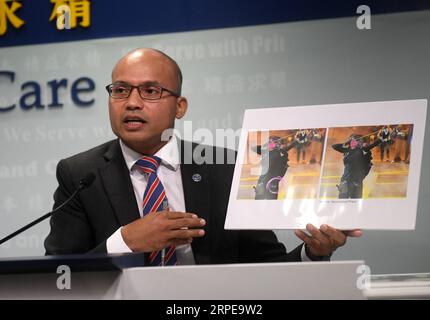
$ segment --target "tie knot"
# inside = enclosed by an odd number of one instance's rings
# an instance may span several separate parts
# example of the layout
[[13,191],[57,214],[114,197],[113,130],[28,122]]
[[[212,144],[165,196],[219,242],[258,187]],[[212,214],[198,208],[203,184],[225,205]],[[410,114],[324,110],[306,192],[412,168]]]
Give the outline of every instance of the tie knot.
[[136,166],[137,165],[142,168],[143,171],[148,174],[155,173],[156,173],[157,170],[161,162],[161,160],[159,157],[153,156],[144,156],[136,162]]

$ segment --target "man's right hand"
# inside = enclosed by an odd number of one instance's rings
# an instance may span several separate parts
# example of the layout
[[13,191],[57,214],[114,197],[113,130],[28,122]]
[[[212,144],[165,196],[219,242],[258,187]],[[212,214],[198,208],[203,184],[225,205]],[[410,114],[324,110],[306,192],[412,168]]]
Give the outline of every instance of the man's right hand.
[[137,220],[121,228],[121,234],[125,243],[134,252],[150,252],[168,247],[172,245],[176,246],[191,243],[194,237],[200,237],[204,236],[205,232],[202,228],[206,223],[204,219],[200,219],[197,215],[191,213],[167,211],[161,211],[159,212],[152,212]]

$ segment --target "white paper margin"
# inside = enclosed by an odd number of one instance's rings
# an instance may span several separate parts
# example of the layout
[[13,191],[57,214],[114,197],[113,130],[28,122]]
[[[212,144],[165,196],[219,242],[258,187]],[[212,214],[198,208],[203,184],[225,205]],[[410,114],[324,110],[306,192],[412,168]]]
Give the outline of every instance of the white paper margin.
[[[225,229],[304,229],[307,223],[311,223],[318,227],[322,224],[327,224],[333,227],[344,230],[360,228],[365,229],[409,230],[415,228],[423,145],[424,140],[427,105],[427,99],[354,103],[310,106],[255,109],[245,110],[243,125],[226,218]],[[397,199],[360,199],[324,200],[320,199],[250,200],[238,200],[237,197],[243,160],[249,131],[276,130],[283,130],[305,128],[321,128],[397,124],[414,124],[409,169],[409,174],[406,197]]]

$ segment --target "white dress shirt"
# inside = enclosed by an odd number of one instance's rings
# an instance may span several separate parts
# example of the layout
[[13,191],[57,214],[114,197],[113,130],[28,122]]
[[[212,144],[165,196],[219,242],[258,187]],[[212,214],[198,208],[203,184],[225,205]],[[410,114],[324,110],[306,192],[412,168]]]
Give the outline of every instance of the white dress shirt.
[[[162,160],[157,172],[159,178],[164,187],[170,210],[181,212],[185,212],[185,204],[180,167],[180,160],[177,142],[177,138],[173,135],[169,142],[160,149],[155,155]],[[141,217],[143,213],[143,197],[147,184],[147,179],[146,175],[139,167],[135,165],[136,161],[142,158],[142,155],[131,149],[120,140],[120,146],[127,166],[130,171],[130,176],[139,210]],[[130,248],[125,243],[121,234],[121,227],[107,240],[107,253],[118,253],[131,252]],[[192,249],[190,244],[176,246],[176,254],[178,263],[184,265],[195,264],[195,260],[193,254]]]
[[[169,204],[169,208],[173,211],[185,212],[185,204],[180,166],[180,161],[176,135],[173,135],[169,142],[160,149],[155,155],[162,160],[157,172],[158,176],[164,187]],[[141,217],[143,213],[143,197],[147,182],[146,174],[135,164],[137,160],[141,159],[143,155],[138,153],[127,146],[120,140],[120,146],[127,166],[130,171],[130,175],[134,191]],[[122,236],[120,228],[107,239],[107,253],[122,253],[133,252],[125,243]],[[192,251],[191,244],[177,246],[176,252],[178,263],[182,265],[186,265],[195,264],[195,260]],[[301,251],[301,261],[312,261],[306,254],[304,245]]]

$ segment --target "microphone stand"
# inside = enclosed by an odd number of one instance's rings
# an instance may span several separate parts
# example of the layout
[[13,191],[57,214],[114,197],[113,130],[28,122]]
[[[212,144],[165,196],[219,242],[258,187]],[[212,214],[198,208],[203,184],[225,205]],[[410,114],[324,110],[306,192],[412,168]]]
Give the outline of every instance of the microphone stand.
[[14,232],[0,240],[0,245],[21,233],[49,217],[61,209],[65,206],[84,188],[90,185],[93,181],[95,177],[94,175],[89,174],[89,175],[80,181],[78,188],[74,191],[72,195],[62,204],[56,208],[52,211],[40,217],[23,227]]

